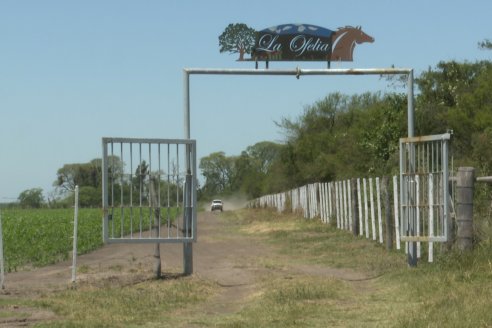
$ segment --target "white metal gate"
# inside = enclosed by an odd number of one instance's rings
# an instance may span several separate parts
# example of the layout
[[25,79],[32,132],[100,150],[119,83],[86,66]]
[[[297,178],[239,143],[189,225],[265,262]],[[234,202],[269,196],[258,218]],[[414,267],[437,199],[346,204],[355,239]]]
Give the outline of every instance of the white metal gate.
[[401,223],[401,241],[420,242],[448,242],[450,228],[449,201],[449,171],[448,162],[450,133],[445,134],[405,138],[400,138],[400,181],[401,191],[400,195]]
[[186,243],[196,241],[196,140],[164,139],[110,138],[102,138],[103,160],[102,166],[103,212],[103,238],[105,243],[169,243],[178,242]]

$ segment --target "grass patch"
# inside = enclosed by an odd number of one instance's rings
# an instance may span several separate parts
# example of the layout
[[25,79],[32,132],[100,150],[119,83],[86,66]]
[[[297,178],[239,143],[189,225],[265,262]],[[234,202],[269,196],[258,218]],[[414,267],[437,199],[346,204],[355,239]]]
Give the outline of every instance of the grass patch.
[[173,320],[174,313],[185,307],[204,301],[213,294],[214,287],[212,283],[194,278],[182,278],[184,279],[153,280],[130,286],[120,287],[89,288],[85,289],[69,290],[53,295],[48,296],[33,302],[36,306],[50,309],[64,319],[54,322],[50,322],[39,327],[123,327],[145,325]]
[[396,319],[402,309],[401,307],[390,301],[393,293],[390,289],[374,289],[369,293],[360,291],[360,285],[355,284],[328,277],[298,275],[289,279],[277,277],[271,277],[265,280],[261,290],[251,302],[241,311],[232,315],[199,322],[202,326],[213,327],[384,327],[391,326],[391,322]]
[[[278,326],[308,326],[313,327],[336,326],[349,326],[442,327],[483,327],[492,325],[491,301],[492,297],[492,248],[489,242],[477,245],[474,251],[462,253],[456,250],[436,255],[435,263],[420,261],[417,268],[407,268],[405,252],[386,252],[383,246],[322,223],[318,220],[306,220],[290,214],[285,215],[263,210],[248,210],[236,213],[233,219],[245,223],[239,232],[245,234],[253,234],[278,247],[281,253],[296,263],[316,264],[339,268],[349,268],[365,272],[370,275],[381,275],[378,279],[352,283],[338,280],[327,282],[325,278],[320,281],[313,280],[276,282],[273,286],[270,281],[255,304],[242,312],[228,323],[222,322],[219,326],[229,327]],[[332,293],[322,291],[327,286]]]
[[236,212],[236,220],[243,221],[240,232],[257,236],[268,242],[279,246],[281,253],[287,256],[292,260],[310,264],[318,264],[338,268],[349,268],[366,272],[375,275],[392,270],[406,268],[406,256],[400,252],[386,252],[382,245],[362,237],[355,237],[349,232],[339,230],[330,225],[324,224],[317,220],[308,220],[300,218],[293,214],[280,214],[276,212],[261,210],[244,210]]

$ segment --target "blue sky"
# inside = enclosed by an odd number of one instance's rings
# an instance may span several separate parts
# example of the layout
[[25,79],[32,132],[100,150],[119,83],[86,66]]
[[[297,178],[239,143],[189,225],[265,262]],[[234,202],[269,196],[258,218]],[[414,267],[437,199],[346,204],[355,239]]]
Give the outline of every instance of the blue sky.
[[[236,62],[237,55],[219,54],[218,37],[229,23],[244,23],[257,30],[284,23],[308,23],[334,30],[345,25],[361,25],[364,31],[376,39],[374,43],[358,45],[354,52],[354,63],[332,63],[333,68],[382,68],[392,66],[414,68],[417,74],[443,60],[472,61],[492,58],[492,52],[479,50],[476,43],[486,38],[492,39],[492,0],[465,1],[393,0],[358,1],[354,0],[334,1],[231,1],[86,0],[82,1],[50,0],[0,0],[0,202],[12,201],[25,189],[39,187],[49,192],[56,177],[56,170],[67,163],[82,163],[101,156],[101,140],[103,136],[118,137],[182,138],[184,134],[183,121],[183,67],[232,68],[254,68],[252,63]],[[216,151],[225,151],[227,155],[237,155],[248,146],[263,140],[282,141],[283,136],[274,123],[284,117],[295,118],[301,114],[304,107],[332,92],[351,94],[367,91],[393,91],[376,77],[289,77],[191,76],[191,137],[197,140],[199,158]],[[271,63],[270,68],[326,68],[326,63],[290,63]]]

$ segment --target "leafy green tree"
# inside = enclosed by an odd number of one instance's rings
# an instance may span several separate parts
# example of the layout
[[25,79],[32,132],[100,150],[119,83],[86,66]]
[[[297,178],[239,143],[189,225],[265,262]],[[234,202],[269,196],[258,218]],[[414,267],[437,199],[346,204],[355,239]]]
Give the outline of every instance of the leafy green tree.
[[378,94],[363,94],[350,97],[339,93],[334,93],[306,108],[303,115],[296,121],[284,119],[279,124],[287,138],[287,145],[282,155],[282,163],[289,178],[296,185],[318,181],[329,181],[335,178],[347,177],[362,171],[369,171],[371,162],[368,158],[367,148],[363,144],[365,136],[360,133],[366,129],[374,129],[375,125],[367,126],[368,119],[364,113],[383,102]]
[[[387,94],[374,104],[359,114],[360,118],[355,133],[361,147],[361,151],[364,155],[366,159],[366,164],[365,168],[370,172],[379,175],[393,173],[397,172],[390,172],[398,166],[399,138],[407,135],[407,123],[406,119],[407,99],[407,94]],[[362,172],[358,168],[357,172]]]
[[[85,196],[85,200],[91,200],[91,205],[85,202],[80,202],[81,206],[99,206],[101,202],[102,172],[102,159],[94,159],[87,163],[80,163],[66,164],[57,171],[57,178],[53,185],[56,189],[56,193],[62,198],[70,197],[63,203],[72,202],[71,198],[77,184],[81,191],[83,187],[92,187],[84,189]],[[124,163],[117,156],[111,156],[107,159],[110,161],[113,172],[108,172],[115,180],[119,180],[122,175]],[[88,195],[89,191],[93,193],[92,195]]]
[[415,80],[420,92],[419,98],[420,104],[424,103],[431,106],[438,107],[442,106],[449,107],[459,105],[460,95],[474,88],[474,82],[481,70],[490,65],[489,62],[465,63],[461,63],[454,61],[448,62],[439,62],[435,69],[430,69],[422,74]]
[[31,189],[26,190],[22,191],[18,197],[18,198],[20,205],[25,208],[40,208],[44,202],[43,190],[40,188],[33,188]]
[[263,141],[247,147],[246,152],[247,156],[253,160],[257,170],[263,173],[267,173],[274,162],[278,158],[282,145],[280,144],[268,141]]
[[212,196],[215,194],[223,194],[231,191],[231,187],[234,177],[234,158],[230,158],[226,157],[224,152],[216,152],[200,159],[199,167],[202,171],[202,174],[206,180],[203,188],[205,193],[206,194]]
[[54,186],[66,192],[73,192],[76,185],[97,187],[101,185],[101,180],[102,172],[100,159],[95,159],[88,163],[84,163],[66,164],[57,171],[57,179],[54,183]]
[[254,29],[247,26],[246,24],[240,23],[232,24],[231,22],[226,28],[223,33],[219,37],[220,53],[226,52],[233,53],[239,53],[239,61],[244,60],[244,54],[246,53],[251,54],[253,48],[255,43],[256,33]]
[[420,93],[417,99],[416,120],[418,133],[422,135],[440,133],[450,130],[454,131],[453,140],[453,151],[458,165],[480,165],[472,160],[472,155],[475,145],[473,141],[474,135],[482,133],[492,122],[490,88],[492,84],[492,63],[487,61],[480,61],[475,63],[450,61],[451,62],[440,62],[436,68],[426,71],[416,80]]

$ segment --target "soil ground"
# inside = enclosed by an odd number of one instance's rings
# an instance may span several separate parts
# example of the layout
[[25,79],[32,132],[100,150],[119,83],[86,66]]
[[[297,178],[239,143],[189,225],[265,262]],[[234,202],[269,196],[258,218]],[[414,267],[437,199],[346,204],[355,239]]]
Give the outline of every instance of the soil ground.
[[[203,212],[198,215],[198,242],[193,245],[193,273],[201,278],[216,282],[220,290],[213,299],[204,303],[200,312],[210,315],[232,313],[240,310],[246,299],[256,291],[255,284],[266,271],[273,270],[287,277],[298,274],[321,275],[356,281],[363,280],[367,277],[362,273],[344,269],[337,269],[312,265],[299,265],[293,264],[286,267],[269,269],[264,265],[258,265],[270,259],[278,259],[279,253],[273,246],[260,242],[257,238],[227,233],[230,227],[224,226],[219,213]],[[129,285],[152,278],[154,244],[111,244],[89,254],[77,257],[77,286],[88,285],[94,286],[111,284],[120,285]],[[6,274],[5,287],[0,298],[34,298],[45,293],[71,288],[71,261],[37,269]],[[0,327],[27,326],[43,321],[56,318],[55,314],[48,311],[25,307],[7,308],[0,306]],[[182,271],[183,255],[182,244],[161,244],[162,272],[168,276],[179,276]]]

